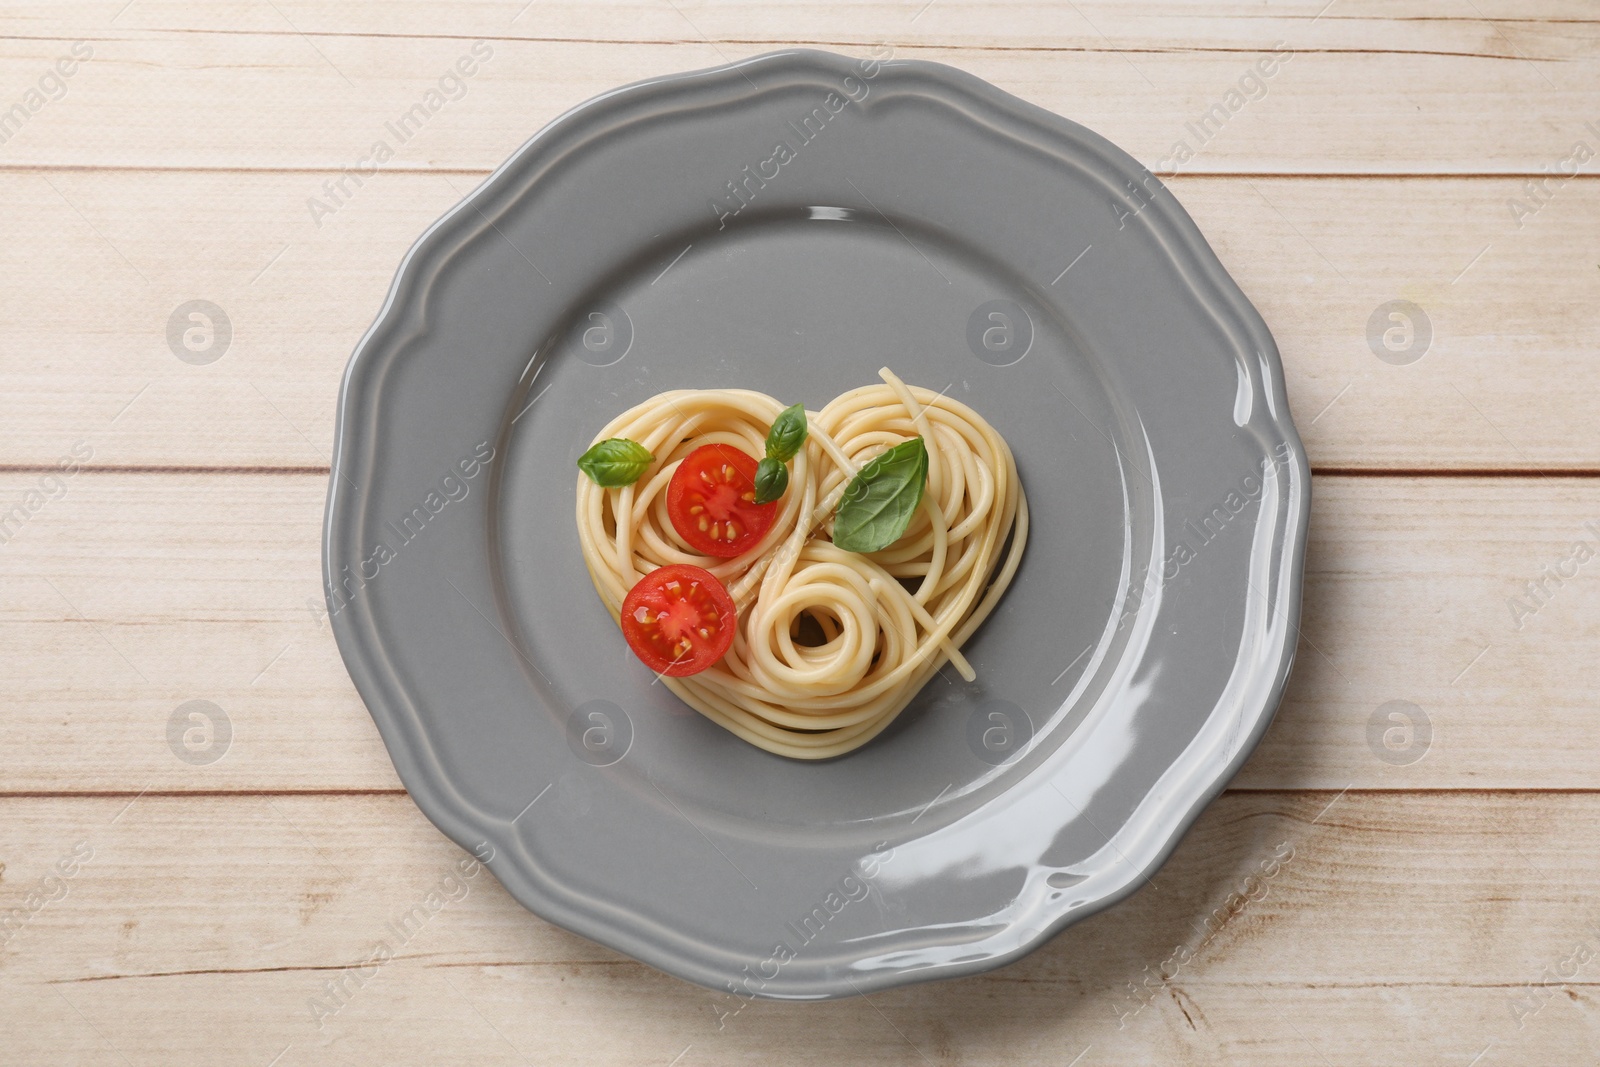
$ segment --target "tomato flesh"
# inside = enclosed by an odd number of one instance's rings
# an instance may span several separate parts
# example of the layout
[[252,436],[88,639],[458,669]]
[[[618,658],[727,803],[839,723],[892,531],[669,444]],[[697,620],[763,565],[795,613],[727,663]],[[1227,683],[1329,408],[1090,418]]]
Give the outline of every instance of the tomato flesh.
[[672,477],[667,492],[668,513],[675,530],[694,551],[718,558],[734,558],[749,550],[763,538],[777,517],[778,502],[755,504],[756,459],[733,446],[715,444],[698,447],[682,460]]
[[722,583],[708,571],[691,565],[667,565],[654,570],[637,582],[624,599],[621,611],[621,629],[631,649],[652,671],[672,678],[696,674],[720,660],[732,644],[737,624],[736,606]]

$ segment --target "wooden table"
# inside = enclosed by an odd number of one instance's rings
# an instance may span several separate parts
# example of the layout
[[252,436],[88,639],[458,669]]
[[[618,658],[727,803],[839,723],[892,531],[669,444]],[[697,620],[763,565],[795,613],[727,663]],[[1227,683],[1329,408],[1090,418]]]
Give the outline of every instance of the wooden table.
[[[1600,656],[1600,407],[1594,382],[1600,321],[1600,11],[1581,0],[1309,0],[1299,3],[710,3],[699,0],[8,1],[0,11],[0,256],[3,267],[0,607],[6,669],[0,751],[0,1060],[7,1064],[838,1064],[1592,1064],[1600,1054]],[[1265,743],[1146,890],[999,973],[820,1005],[739,1002],[663,975],[530,917],[486,875],[449,881],[461,855],[407,798],[339,659],[320,604],[319,538],[339,375],[413,239],[546,120],[613,85],[802,43],[863,56],[882,41],[899,56],[950,62],[1105,134],[1165,176],[1277,335],[1316,479],[1302,644],[1290,693]],[[376,172],[361,168],[391,123],[476,49],[480,63]],[[361,967],[392,920],[422,902],[428,919],[382,967]]]

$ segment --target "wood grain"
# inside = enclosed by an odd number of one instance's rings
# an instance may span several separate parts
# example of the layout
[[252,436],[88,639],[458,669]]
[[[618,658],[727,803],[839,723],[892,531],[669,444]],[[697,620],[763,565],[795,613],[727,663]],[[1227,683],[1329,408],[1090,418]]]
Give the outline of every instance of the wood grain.
[[[6,1003],[0,1029],[11,1062],[83,1062],[264,1064],[288,1046],[282,1063],[667,1063],[690,1045],[682,1063],[816,1063],[1065,1064],[1089,1046],[1084,1063],[1318,1063],[1353,1065],[1464,1063],[1490,1045],[1484,1063],[1564,1063],[1592,1042],[1593,962],[1563,983],[1545,975],[1580,943],[1600,944],[1593,896],[1577,888],[1600,877],[1600,796],[1551,792],[1528,797],[1355,794],[1230,795],[1211,807],[1151,884],[1114,909],[1073,927],[1027,959],[992,974],[822,1005],[753,1003],[671,979],[533,918],[484,873],[459,877],[464,854],[441,838],[404,797],[278,797],[7,800],[0,803],[7,907],[81,843],[92,852],[55,901],[39,907],[0,953]],[[387,925],[440,886],[449,899],[403,942]],[[346,970],[369,959],[380,940],[398,957],[364,976]]]
[[[1232,173],[1534,173],[1563,154],[1588,120],[1600,122],[1593,9],[1574,4],[1500,5],[1493,22],[1470,7],[1441,18],[1432,4],[1346,5],[1317,19],[1321,2],[1265,9],[1236,2],[1220,13],[1187,5],[1134,8],[1104,2],[1025,9],[971,2],[899,3],[784,5],[544,2],[501,2],[451,5],[447,19],[430,3],[273,3],[242,12],[160,0],[142,0],[118,16],[112,4],[76,4],[65,19],[48,7],[23,5],[2,24],[17,33],[0,62],[0,84],[26,85],[75,37],[89,41],[95,54],[66,94],[5,149],[12,164],[326,168],[351,164],[391,118],[411,105],[477,38],[490,41],[494,55],[463,98],[431,123],[407,162],[415,166],[493,166],[539,126],[568,108],[619,84],[807,43],[858,54],[883,41],[903,55],[951,63],[1105,134],[1152,166],[1278,42],[1294,55],[1200,152],[1195,168]],[[1465,85],[1476,99],[1516,102],[1517,121],[1484,122],[1481,108],[1461,105]]]
[[[0,547],[0,626],[14,672],[0,714],[0,790],[175,791],[398,788],[394,772],[344,669],[322,615],[318,539],[327,480],[317,474],[114,474],[83,471]],[[1592,652],[1600,635],[1600,562],[1567,562],[1579,541],[1600,550],[1600,479],[1324,478],[1315,481],[1301,647],[1288,697],[1264,743],[1234,785],[1239,788],[1600,788],[1593,752],[1600,742],[1594,707],[1600,671]],[[198,768],[173,758],[165,728],[176,706],[192,698],[214,701],[227,713],[235,733],[225,758]],[[1432,732],[1430,743],[1393,734],[1399,752],[1372,745],[1367,730],[1376,717],[1388,731],[1391,700],[1419,707]],[[0,483],[9,496],[20,496],[37,476],[9,474]],[[1547,578],[1545,567],[1575,572],[1560,582]],[[1529,599],[1527,583],[1544,582],[1538,599]]]
[[[10,324],[0,355],[0,388],[22,401],[8,410],[0,464],[51,464],[77,439],[92,441],[97,464],[117,466],[327,466],[338,384],[350,353],[381,305],[402,254],[429,223],[477,184],[480,174],[387,174],[368,182],[340,211],[313,224],[305,201],[320,194],[328,173],[92,172],[49,170],[0,174],[0,197],[20,209],[0,215],[0,268],[10,280],[7,300],[29,312]],[[1259,308],[1282,349],[1292,409],[1314,464],[1331,469],[1600,469],[1600,427],[1587,381],[1600,332],[1600,280],[1590,236],[1600,228],[1600,182],[1571,182],[1519,229],[1505,205],[1522,184],[1519,179],[1231,179],[1180,177],[1171,184],[1242,288]],[[216,362],[198,367],[175,358],[165,333],[174,308],[197,297],[219,304],[232,322],[232,344]],[[1417,362],[1397,367],[1374,356],[1368,325],[1379,306],[1398,298],[1421,306],[1433,338]]]
[[[43,103],[0,133],[0,397],[0,633],[9,683],[0,692],[0,1062],[22,1064],[658,1063],[1155,1064],[1579,1064],[1600,1056],[1598,850],[1600,566],[1574,550],[1600,544],[1600,441],[1591,371],[1600,332],[1600,161],[1556,181],[1580,141],[1600,156],[1600,21],[1590,0],[1427,0],[1016,5],[975,0],[723,3],[706,0],[290,0],[228,5],[158,0],[13,0],[0,8],[0,115],[36,88]],[[374,977],[347,971],[462,858],[407,799],[321,618],[318,546],[337,381],[412,240],[543,123],[616,84],[797,45],[949,62],[1104,134],[1165,176],[1279,340],[1295,418],[1317,468],[1301,646],[1289,694],[1262,746],[1147,888],[999,973],[821,1005],[751,1003],[684,984],[537,920],[481,873]],[[493,53],[375,180],[317,225],[306,203],[481,40]],[[227,354],[208,366],[181,363],[167,346],[167,317],[192,298],[221,304],[235,329]],[[216,763],[179,761],[166,736],[175,707],[199,698],[224,708],[234,735]],[[1377,359],[1368,337],[1373,313],[1394,299],[1422,307],[1433,335],[1424,357],[1401,367]],[[1250,95],[1203,143],[1190,127],[1233,88]],[[58,87],[44,79],[77,42],[93,53]],[[1289,56],[1257,89],[1242,78],[1271,49]],[[45,878],[80,842],[93,856],[64,882]],[[332,981],[351,994],[320,1025],[314,1004]],[[1246,879],[1286,848],[1293,857],[1263,885]],[[74,449],[92,451],[81,474],[52,479]]]

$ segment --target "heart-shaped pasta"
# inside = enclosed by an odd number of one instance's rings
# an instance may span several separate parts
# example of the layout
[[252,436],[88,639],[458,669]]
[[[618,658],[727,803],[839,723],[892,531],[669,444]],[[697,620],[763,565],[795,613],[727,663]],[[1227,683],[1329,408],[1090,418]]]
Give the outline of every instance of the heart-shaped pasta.
[[[577,524],[583,555],[598,592],[615,619],[634,584],[655,568],[684,563],[709,570],[730,592],[739,613],[733,644],[719,662],[690,676],[661,678],[687,704],[752,744],[791,758],[818,759],[841,755],[866,743],[886,727],[947,661],[969,681],[976,676],[959,649],[993,609],[1012,579],[1026,544],[1029,512],[1010,449],[997,431],[971,408],[944,395],[907,385],[885,368],[882,383],[850,390],[807,417],[808,433],[771,526],[759,541],[731,560],[700,555],[679,536],[668,514],[667,488],[683,458],[704,445],[729,445],[752,456],[762,456],[769,428],[786,405],[771,396],[748,390],[678,390],[661,393],[615,418],[594,440],[623,438],[640,443],[655,457],[643,476],[623,488],[603,488],[587,477],[577,479]],[[928,449],[927,487],[904,535],[880,551],[858,554],[832,544],[834,511],[861,468],[888,448],[920,436]]]

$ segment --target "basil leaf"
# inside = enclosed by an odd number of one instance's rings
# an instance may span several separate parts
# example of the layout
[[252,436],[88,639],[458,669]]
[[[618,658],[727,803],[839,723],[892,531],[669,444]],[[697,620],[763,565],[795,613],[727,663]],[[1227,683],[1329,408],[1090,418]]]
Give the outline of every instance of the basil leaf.
[[784,462],[776,458],[769,456],[759,462],[754,480],[756,504],[765,504],[779,499],[786,490],[789,479],[788,471]]
[[785,409],[773,422],[766,441],[766,456],[785,463],[795,457],[807,437],[808,429],[806,415],[803,405],[798,403]]
[[646,472],[654,461],[652,453],[636,441],[620,438],[613,438],[596,443],[577,460],[578,467],[598,485],[608,488],[618,488],[633,484]]
[[893,447],[871,460],[851,481],[837,509],[833,532],[833,544],[844,550],[865,553],[876,552],[888,547],[903,536],[923,498],[929,467],[929,458],[923,438],[917,437]]

